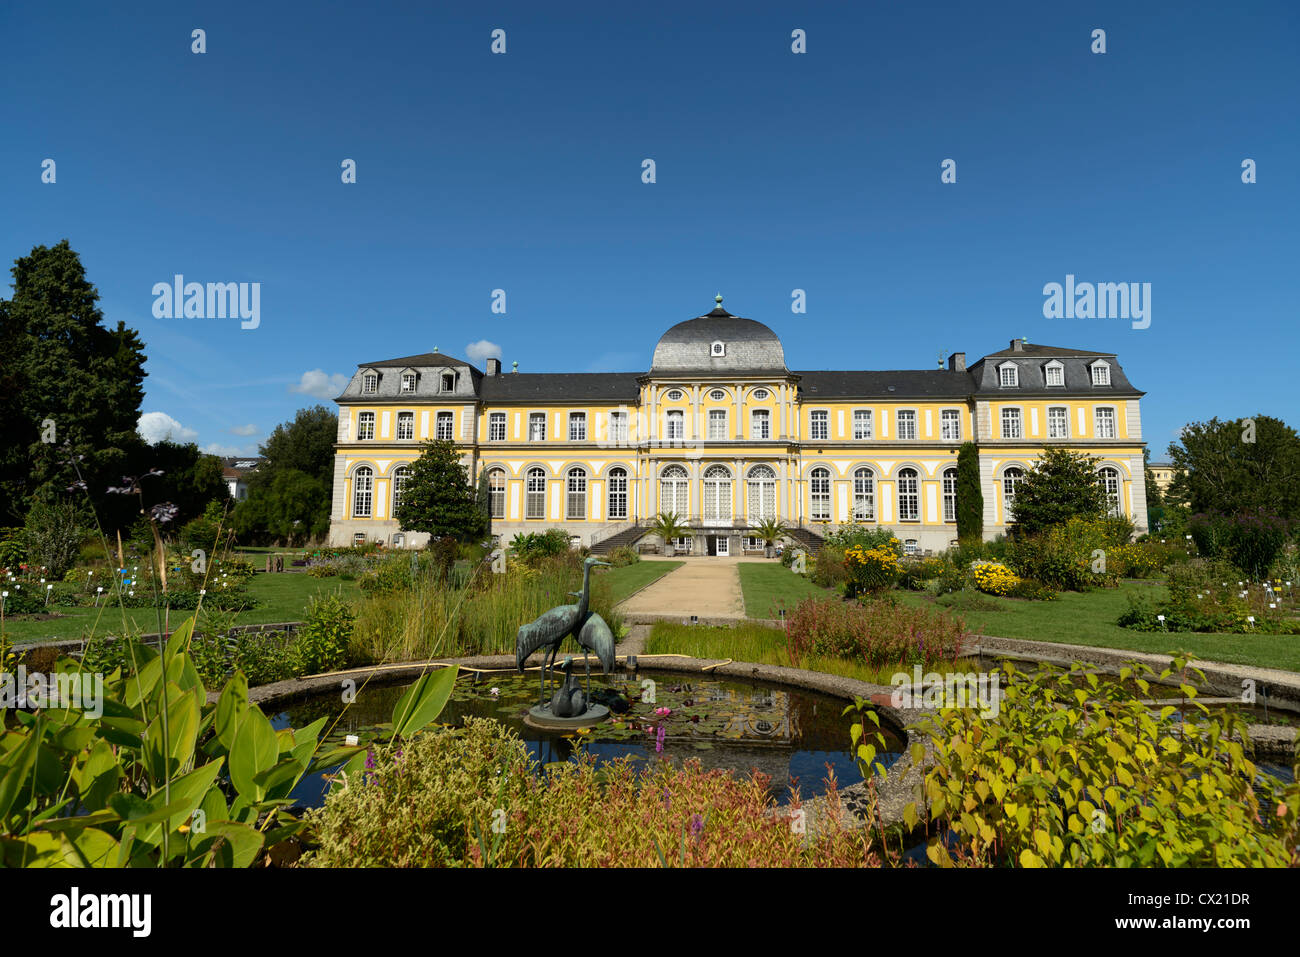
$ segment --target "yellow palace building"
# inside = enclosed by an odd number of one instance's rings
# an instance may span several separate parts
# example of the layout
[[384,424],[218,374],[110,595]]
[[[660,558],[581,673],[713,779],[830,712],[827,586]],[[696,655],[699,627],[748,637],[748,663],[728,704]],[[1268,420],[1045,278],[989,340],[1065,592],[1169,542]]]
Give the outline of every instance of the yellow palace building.
[[376,541],[395,547],[421,547],[427,536],[401,531],[391,515],[423,440],[453,439],[469,475],[488,474],[494,533],[508,541],[515,533],[563,527],[576,542],[601,550],[640,539],[657,512],[675,511],[693,531],[674,545],[695,554],[730,555],[762,550],[751,529],[766,517],[781,518],[810,546],[829,528],[854,522],[891,527],[909,551],[941,551],[956,540],[956,457],[964,440],[978,443],[986,538],[1006,530],[1018,481],[1045,446],[1062,446],[1092,455],[1112,506],[1146,530],[1140,392],[1128,381],[1114,354],[1036,345],[1020,340],[967,366],[964,352],[950,355],[946,369],[791,371],[780,340],[767,325],[723,310],[720,295],[714,310],[670,327],[657,342],[647,373],[503,373],[499,359],[488,359],[486,371],[439,352],[361,364],[340,398],[330,544]]

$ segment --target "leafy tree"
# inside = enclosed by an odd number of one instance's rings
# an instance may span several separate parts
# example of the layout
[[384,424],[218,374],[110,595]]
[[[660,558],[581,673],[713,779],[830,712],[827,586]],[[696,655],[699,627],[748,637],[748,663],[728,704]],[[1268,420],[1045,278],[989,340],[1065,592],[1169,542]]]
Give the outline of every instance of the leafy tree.
[[959,540],[982,539],[983,529],[983,496],[981,486],[978,447],[973,441],[965,441],[959,450],[957,462],[956,513],[957,536]]
[[328,532],[337,424],[337,415],[326,407],[318,405],[297,411],[294,421],[278,425],[259,450],[265,461],[248,478],[248,497],[237,506],[232,515],[232,523],[239,537],[245,541],[273,539],[294,542],[322,536]]
[[74,503],[66,500],[47,502],[38,500],[29,511],[23,533],[23,540],[30,565],[44,566],[46,570],[43,577],[58,581],[75,565],[85,530],[80,512]]
[[1300,520],[1300,435],[1279,419],[1261,415],[1251,419],[1189,423],[1181,432],[1181,441],[1169,445],[1169,456],[1178,471],[1166,497],[1173,504],[1185,505],[1191,512],[1216,512],[1232,515],[1265,511],[1289,520]]
[[78,255],[65,239],[52,248],[37,245],[27,257],[17,259],[13,268],[13,299],[0,300],[0,479],[0,506],[16,520],[25,514],[32,500],[52,501],[77,480],[71,460],[75,455],[92,502],[97,506],[106,500],[105,488],[130,469],[129,456],[143,444],[136,432],[142,399],[145,355],[137,333],[119,322],[114,330],[104,326],[95,286],[88,281]]
[[452,537],[461,542],[479,540],[485,533],[487,524],[486,517],[477,500],[477,494],[451,440],[437,440],[424,443],[420,456],[410,465],[410,476],[405,486],[401,501],[394,515],[403,531],[426,532],[434,539]]
[[1075,516],[1091,516],[1102,517],[1107,514],[1107,499],[1096,473],[1092,456],[1054,447],[1046,449],[1041,458],[1027,471],[1015,489],[1014,527],[1018,534],[1033,534],[1063,523]]
[[1144,452],[1144,477],[1148,523],[1148,528],[1154,531],[1160,528],[1164,517],[1164,500],[1163,493],[1150,467],[1150,449],[1146,448]]

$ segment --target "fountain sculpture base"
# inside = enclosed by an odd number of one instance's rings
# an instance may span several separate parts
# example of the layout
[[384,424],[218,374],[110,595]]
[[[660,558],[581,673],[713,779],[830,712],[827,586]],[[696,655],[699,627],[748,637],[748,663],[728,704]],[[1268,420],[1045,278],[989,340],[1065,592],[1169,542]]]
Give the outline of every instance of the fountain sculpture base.
[[524,718],[525,725],[542,730],[559,730],[568,731],[590,727],[606,720],[609,716],[609,710],[606,706],[598,704],[590,705],[582,714],[570,717],[560,717],[553,714],[549,705],[537,705],[530,708]]

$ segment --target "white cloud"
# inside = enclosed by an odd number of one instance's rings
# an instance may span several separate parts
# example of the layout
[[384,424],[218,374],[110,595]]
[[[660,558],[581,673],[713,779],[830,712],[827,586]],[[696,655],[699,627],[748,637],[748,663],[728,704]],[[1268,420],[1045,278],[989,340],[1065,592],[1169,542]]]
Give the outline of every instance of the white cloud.
[[235,435],[248,437],[257,434],[258,430],[257,426],[251,423],[244,425],[231,427],[228,431]]
[[489,357],[500,357],[502,351],[500,345],[484,339],[470,343],[465,347],[467,361],[476,364],[481,364]]
[[344,389],[350,380],[347,376],[340,374],[327,375],[323,370],[318,368],[302,374],[300,382],[289,387],[290,392],[306,394],[321,399],[335,399]]
[[142,414],[138,420],[137,431],[150,445],[163,440],[170,440],[176,442],[190,442],[197,438],[198,431],[183,426],[180,422],[164,412],[148,412]]
[[242,447],[226,445],[218,443],[210,443],[201,447],[200,451],[222,457],[257,457],[258,453],[255,446],[246,446]]

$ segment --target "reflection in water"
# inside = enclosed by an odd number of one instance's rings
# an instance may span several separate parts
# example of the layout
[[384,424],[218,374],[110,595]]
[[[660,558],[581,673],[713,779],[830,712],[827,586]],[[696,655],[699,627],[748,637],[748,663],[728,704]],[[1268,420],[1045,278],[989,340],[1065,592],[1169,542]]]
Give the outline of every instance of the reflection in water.
[[[593,681],[623,693],[629,702],[627,711],[577,737],[528,727],[522,719],[537,697],[536,679],[498,672],[461,680],[438,722],[455,726],[471,716],[497,719],[521,736],[539,766],[573,760],[579,748],[603,763],[630,755],[634,762],[699,760],[704,769],[724,769],[743,774],[755,769],[770,777],[769,791],[778,802],[788,802],[790,786],[797,784],[804,799],[824,792],[828,764],[842,787],[860,780],[854,759],[847,749],[849,719],[842,717],[844,702],[823,695],[742,681],[648,672],[629,676],[621,673]],[[276,727],[301,727],[322,716],[338,720],[331,737],[358,734],[363,742],[377,739],[375,726],[389,720],[394,706],[407,685],[367,685],[359,689],[354,703],[345,708],[339,695],[318,696],[294,703],[273,719]],[[320,775],[302,781],[293,798],[309,807],[322,804],[327,785]],[[904,744],[888,733],[881,760],[887,767],[900,757]],[[663,730],[662,753],[655,750],[661,726]],[[644,690],[647,677],[653,682],[651,695]],[[655,713],[668,707],[668,715]]]

